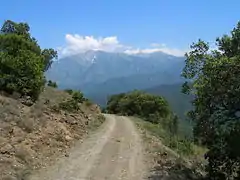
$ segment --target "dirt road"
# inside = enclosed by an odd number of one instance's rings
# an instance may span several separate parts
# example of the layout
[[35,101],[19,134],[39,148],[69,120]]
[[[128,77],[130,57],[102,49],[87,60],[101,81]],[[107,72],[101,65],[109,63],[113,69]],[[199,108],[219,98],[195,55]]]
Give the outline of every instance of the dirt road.
[[126,117],[122,117],[111,115],[106,115],[106,121],[101,128],[82,143],[77,144],[70,152],[69,156],[58,161],[53,167],[43,170],[29,178],[32,180],[116,180],[120,179],[129,180],[139,180],[143,179],[144,173],[144,166],[141,140],[137,131],[133,123]]

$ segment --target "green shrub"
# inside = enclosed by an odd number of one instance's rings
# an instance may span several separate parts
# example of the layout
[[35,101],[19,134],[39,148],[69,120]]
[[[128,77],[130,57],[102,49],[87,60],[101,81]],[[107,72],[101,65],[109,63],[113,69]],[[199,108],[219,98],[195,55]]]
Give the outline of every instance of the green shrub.
[[84,97],[83,93],[79,91],[74,91],[72,95],[72,99],[79,103],[81,103],[85,100]]
[[71,95],[73,94],[73,90],[71,89],[65,89],[64,91]]
[[127,93],[123,93],[111,96],[107,103],[107,108],[106,108],[109,113],[119,114],[131,116],[138,116],[155,123],[158,123],[161,118],[165,118],[168,117],[171,112],[168,103],[165,99],[160,96],[158,96],[152,95],[138,90]]
[[58,87],[56,82],[54,82],[50,80],[49,80],[47,84],[49,87],[57,88]]
[[194,153],[193,144],[193,142],[187,139],[180,139],[178,145],[178,151],[182,153],[182,154],[189,155]]
[[80,108],[78,102],[74,101],[76,100],[71,99],[60,103],[59,104],[59,108],[66,111],[71,112],[75,112],[79,110]]
[[[66,89],[65,91],[72,95],[71,99],[69,99],[59,103],[58,106],[57,108],[57,106],[53,106],[52,108],[54,111],[58,111],[58,109],[60,109],[70,112],[75,112],[80,110],[79,102],[80,103],[81,103],[86,100],[85,99],[83,95],[84,94],[79,91],[74,91],[70,89]],[[89,101],[88,103],[90,103]]]

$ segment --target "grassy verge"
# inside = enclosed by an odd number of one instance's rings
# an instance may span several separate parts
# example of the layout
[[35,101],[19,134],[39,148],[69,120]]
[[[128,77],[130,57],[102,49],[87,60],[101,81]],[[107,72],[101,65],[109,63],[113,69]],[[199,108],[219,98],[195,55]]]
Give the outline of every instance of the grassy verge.
[[161,125],[153,124],[149,122],[134,117],[132,119],[140,130],[142,134],[145,145],[146,151],[148,155],[148,161],[150,173],[148,178],[153,180],[158,179],[169,179],[173,180],[178,179],[201,179],[204,175],[202,166],[205,162],[203,158],[203,154],[205,153],[205,149],[197,146],[188,140],[175,136],[176,137],[171,137],[168,132],[165,131]]

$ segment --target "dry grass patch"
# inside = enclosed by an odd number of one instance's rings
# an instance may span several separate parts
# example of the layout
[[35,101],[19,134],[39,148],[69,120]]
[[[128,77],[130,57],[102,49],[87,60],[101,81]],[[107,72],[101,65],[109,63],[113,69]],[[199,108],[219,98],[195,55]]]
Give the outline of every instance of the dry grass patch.
[[146,178],[153,180],[185,180],[200,179],[204,178],[205,173],[203,167],[206,162],[203,157],[203,156],[206,151],[206,149],[197,146],[192,144],[192,150],[187,152],[181,153],[182,149],[171,149],[169,142],[166,142],[166,133],[162,127],[142,120],[137,118],[132,118],[139,130],[141,131],[142,137],[145,143],[146,155],[148,157],[146,162],[149,166],[149,176]]

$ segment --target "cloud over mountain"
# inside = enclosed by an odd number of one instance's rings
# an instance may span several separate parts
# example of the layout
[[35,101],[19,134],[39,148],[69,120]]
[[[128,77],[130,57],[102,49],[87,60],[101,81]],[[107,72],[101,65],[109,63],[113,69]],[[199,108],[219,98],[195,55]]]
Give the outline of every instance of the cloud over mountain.
[[58,49],[59,51],[60,56],[64,57],[65,56],[69,56],[80,53],[85,52],[89,50],[99,50],[107,52],[123,52],[128,54],[149,53],[158,52],[162,52],[176,56],[183,56],[185,52],[185,51],[177,49],[167,47],[165,44],[162,44],[154,43],[149,46],[151,48],[139,49],[141,48],[136,48],[121,44],[116,36],[102,37],[94,38],[96,37],[90,36],[83,36],[76,34],[66,34],[65,38],[66,44]]

